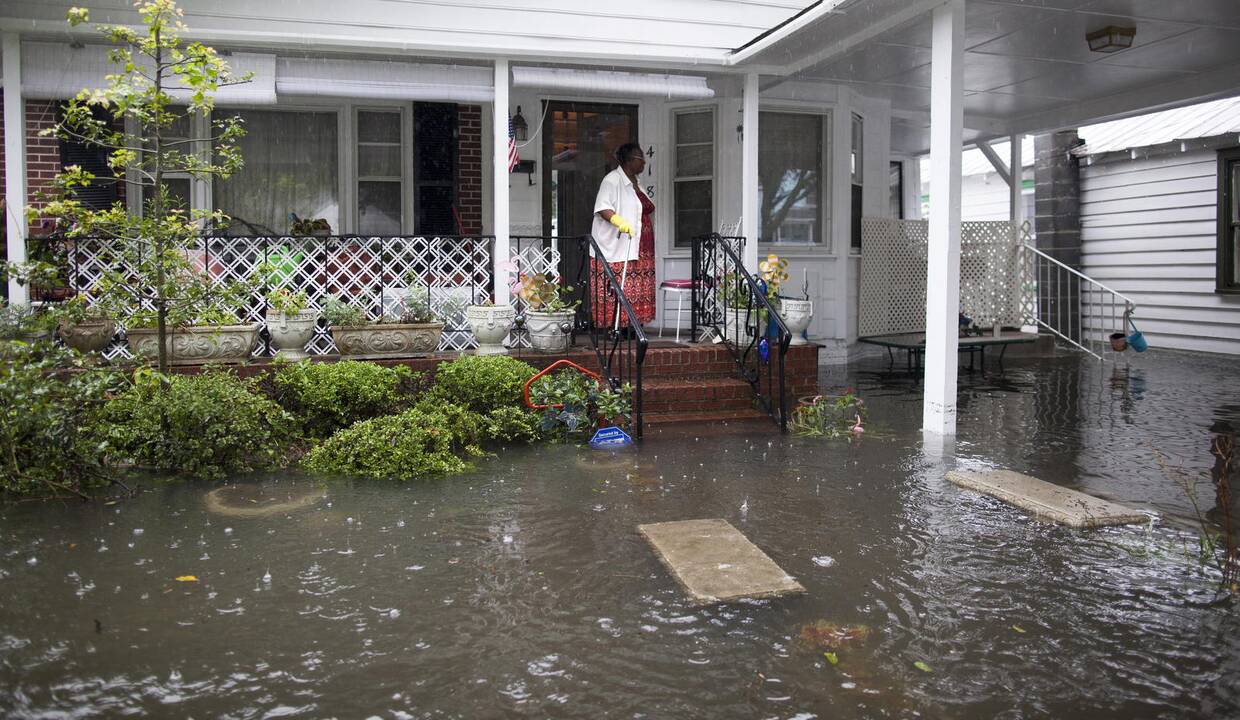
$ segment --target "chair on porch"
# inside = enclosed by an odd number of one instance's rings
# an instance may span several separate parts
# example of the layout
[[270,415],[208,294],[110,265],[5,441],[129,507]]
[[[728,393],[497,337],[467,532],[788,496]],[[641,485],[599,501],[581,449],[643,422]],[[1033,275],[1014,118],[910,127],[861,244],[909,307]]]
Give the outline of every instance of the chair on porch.
[[[662,296],[664,322],[660,323],[659,337],[662,337],[666,322],[668,293],[674,293],[678,299],[676,319],[676,330],[675,341],[679,343],[679,335],[681,327],[681,319],[683,311],[683,302],[686,296],[691,296],[694,284],[691,278],[664,279],[659,285],[659,290]],[[720,235],[725,237],[737,235],[741,225],[741,220],[739,216],[734,223],[721,222],[719,231]]]

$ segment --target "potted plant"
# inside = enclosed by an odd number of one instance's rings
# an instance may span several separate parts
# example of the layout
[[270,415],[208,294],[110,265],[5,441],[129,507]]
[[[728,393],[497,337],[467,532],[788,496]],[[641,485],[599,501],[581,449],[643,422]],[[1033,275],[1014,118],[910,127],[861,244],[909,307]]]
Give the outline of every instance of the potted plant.
[[59,305],[54,311],[57,317],[57,332],[62,341],[68,346],[82,353],[102,352],[110,345],[114,337],[117,327],[112,315],[101,305],[89,305],[83,296],[78,295]]
[[[238,282],[215,285],[202,273],[182,270],[168,286],[163,310],[146,308],[132,312],[127,321],[126,334],[130,348],[136,356],[149,360],[161,360],[160,364],[187,365],[220,362],[242,362],[248,359],[258,340],[261,323],[239,323],[239,313],[251,297],[252,287],[250,283]],[[105,307],[122,295],[104,290]]]
[[400,306],[370,323],[361,309],[350,305],[335,296],[330,296],[324,304],[322,315],[330,328],[333,339],[341,356],[358,359],[389,358],[431,353],[437,350],[444,326],[431,309],[428,289],[424,286],[415,286],[407,291]]
[[766,260],[758,265],[768,289],[768,294],[792,336],[791,345],[804,345],[809,343],[803,336],[812,320],[813,312],[813,304],[809,299],[807,274],[802,289],[803,299],[784,296],[778,293],[788,278],[787,261],[771,253]]
[[560,286],[541,274],[520,275],[519,296],[526,301],[528,309],[525,315],[525,326],[529,334],[532,349],[548,352],[565,352],[568,348],[576,307],[579,302],[571,299],[573,286]]
[[735,344],[747,343],[753,336],[756,328],[764,324],[763,311],[757,302],[751,298],[751,291],[743,275],[737,272],[730,272],[720,276],[717,287],[718,300],[723,307],[725,339]]
[[515,321],[516,309],[513,305],[497,305],[489,303],[470,305],[465,309],[465,317],[477,342],[476,355],[490,355],[507,354],[507,349],[503,344]]
[[267,309],[265,315],[266,323],[272,346],[277,350],[275,358],[290,361],[297,361],[309,357],[303,348],[313,338],[320,312],[308,306],[308,298],[305,291],[292,291],[287,288],[275,288],[266,294]]
[[0,298],[0,340],[18,340],[29,343],[51,340],[56,326],[56,318],[53,313],[39,310],[24,304],[9,304]]

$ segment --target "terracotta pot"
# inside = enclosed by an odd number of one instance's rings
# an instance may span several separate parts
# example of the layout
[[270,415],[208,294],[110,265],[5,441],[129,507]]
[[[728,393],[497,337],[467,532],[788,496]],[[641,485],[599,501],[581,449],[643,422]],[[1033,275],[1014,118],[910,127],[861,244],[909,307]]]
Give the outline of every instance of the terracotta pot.
[[[256,323],[247,325],[205,326],[195,326],[168,330],[165,345],[170,364],[178,365],[202,364],[212,362],[242,362],[248,359],[258,339],[260,325]],[[127,331],[128,342],[133,353],[142,359],[152,362],[158,360],[158,331],[154,328],[136,328]]]
[[334,326],[330,330],[340,356],[352,359],[377,359],[430,354],[437,350],[444,325],[440,323],[416,323],[412,324],[396,323],[375,324],[356,326]]
[[1123,333],[1112,333],[1109,337],[1110,345],[1113,351],[1118,352],[1122,352],[1126,350],[1128,346],[1127,336]]

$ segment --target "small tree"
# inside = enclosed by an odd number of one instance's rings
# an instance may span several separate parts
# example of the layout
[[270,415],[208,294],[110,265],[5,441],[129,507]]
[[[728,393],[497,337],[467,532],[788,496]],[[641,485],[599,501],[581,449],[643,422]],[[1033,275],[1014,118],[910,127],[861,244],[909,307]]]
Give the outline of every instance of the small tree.
[[[240,117],[214,118],[206,136],[170,137],[178,121],[193,129],[195,117],[206,117],[214,107],[214,93],[221,87],[250,80],[232,75],[225,61],[211,48],[195,42],[183,43],[183,13],[172,0],[140,0],[136,3],[145,31],[121,26],[102,26],[103,35],[117,46],[108,52],[118,71],[106,77],[106,87],[84,89],[65,106],[61,121],[42,133],[99,147],[108,152],[108,165],[116,179],[145,198],[142,214],[133,214],[119,201],[104,210],[90,209],[72,197],[75,189],[89,185],[96,177],[78,166],[66,166],[54,181],[60,194],[38,209],[29,210],[32,220],[41,217],[59,220],[70,238],[107,237],[111,269],[91,292],[99,303],[118,317],[128,315],[131,324],[154,325],[158,330],[160,372],[167,372],[166,343],[168,328],[199,322],[226,322],[229,308],[240,304],[250,289],[242,283],[210,283],[209,269],[195,270],[189,253],[204,224],[222,228],[226,219],[220,211],[188,210],[170,194],[165,178],[173,171],[199,179],[227,178],[243,165],[236,143],[245,134]],[[87,10],[75,7],[68,12],[68,22],[74,26],[88,22]]]

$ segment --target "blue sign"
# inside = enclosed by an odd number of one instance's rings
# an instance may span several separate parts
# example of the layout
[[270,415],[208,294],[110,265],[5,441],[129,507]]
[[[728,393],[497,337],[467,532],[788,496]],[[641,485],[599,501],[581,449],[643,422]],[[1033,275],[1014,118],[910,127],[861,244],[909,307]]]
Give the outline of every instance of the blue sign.
[[593,447],[600,448],[626,446],[632,444],[632,438],[620,428],[612,427],[600,428],[594,435],[589,443]]

